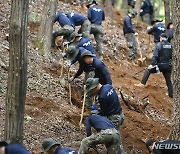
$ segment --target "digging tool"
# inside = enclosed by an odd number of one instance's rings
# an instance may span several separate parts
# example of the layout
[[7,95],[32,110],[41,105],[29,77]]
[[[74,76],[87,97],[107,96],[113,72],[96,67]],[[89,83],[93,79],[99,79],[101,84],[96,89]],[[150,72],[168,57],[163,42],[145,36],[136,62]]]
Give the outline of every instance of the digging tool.
[[146,59],[145,57],[143,58],[141,49],[140,48],[138,36],[136,36],[136,39],[139,52],[140,56],[140,58],[138,60],[140,66],[142,66],[144,63]]
[[142,72],[146,70],[148,68],[145,68],[133,74],[132,77],[135,77],[135,79],[137,75]]
[[[60,84],[65,85],[65,80],[63,75],[64,67],[64,57],[62,60],[61,70],[60,75]],[[65,53],[66,47],[64,46],[64,42],[62,45],[62,53]],[[59,47],[58,49],[60,50]]]
[[[71,87],[71,83],[68,82],[69,90],[69,100],[70,98],[69,102],[70,100],[70,105],[72,105],[72,94]],[[68,81],[70,78],[70,69],[69,67],[68,74]]]
[[86,86],[84,86],[84,93],[83,104],[82,108],[81,117],[79,124],[80,128],[82,127],[82,123],[84,112],[85,105],[86,99]]

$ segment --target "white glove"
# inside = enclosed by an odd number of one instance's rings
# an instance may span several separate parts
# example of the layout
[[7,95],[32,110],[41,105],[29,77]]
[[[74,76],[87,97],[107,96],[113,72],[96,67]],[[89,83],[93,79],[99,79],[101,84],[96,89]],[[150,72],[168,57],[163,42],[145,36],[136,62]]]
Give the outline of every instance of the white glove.
[[150,65],[149,64],[148,69],[152,69],[156,67],[152,65]]
[[68,82],[70,83],[74,81],[74,80],[75,79],[73,75],[71,78],[69,78]]
[[62,58],[60,59],[65,58],[66,54],[67,53],[60,53],[60,58]]
[[65,64],[66,67],[70,68],[71,66],[71,61],[66,61]]

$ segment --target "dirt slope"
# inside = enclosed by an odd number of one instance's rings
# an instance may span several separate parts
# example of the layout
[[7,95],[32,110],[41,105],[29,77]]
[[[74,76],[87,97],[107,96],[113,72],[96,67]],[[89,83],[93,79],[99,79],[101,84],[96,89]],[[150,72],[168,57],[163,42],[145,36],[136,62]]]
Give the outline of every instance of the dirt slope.
[[[126,119],[121,129],[124,145],[127,152],[129,154],[139,153],[146,154],[147,152],[144,145],[143,140],[147,138],[164,139],[167,137],[170,129],[172,110],[172,100],[166,97],[167,89],[162,75],[152,75],[149,80],[147,88],[137,88],[133,85],[139,82],[143,74],[139,74],[138,80],[131,76],[136,72],[144,68],[131,64],[127,59],[127,49],[124,37],[122,31],[123,16],[118,11],[114,11],[115,24],[110,24],[110,20],[108,18],[103,24],[105,30],[104,45],[106,56],[104,60],[112,76],[113,84],[117,90],[122,89],[126,99],[129,100],[132,105],[138,109],[138,112],[129,110],[122,100],[121,101],[122,107],[126,117]],[[33,153],[37,153],[41,152],[41,143],[44,138],[51,137],[61,141],[62,146],[69,146],[78,149],[80,145],[80,141],[85,137],[85,131],[79,129],[78,124],[79,123],[82,101],[81,78],[76,80],[72,85],[73,95],[73,106],[69,106],[68,93],[68,88],[67,84],[64,86],[59,84],[60,66],[58,63],[51,63],[45,59],[35,48],[34,43],[36,37],[38,26],[32,23],[29,26],[29,48],[28,89],[26,105],[24,143]],[[0,25],[1,29],[0,40],[2,42],[0,50],[2,56],[8,64],[8,43],[5,36],[8,32],[8,25],[10,9],[10,5],[9,1],[0,4]],[[1,69],[0,70],[0,85],[2,88],[2,93],[0,93],[0,119],[0,139],[3,139],[3,133],[5,106],[5,96],[6,88],[7,72]],[[134,22],[136,29],[139,34],[140,46],[143,53],[151,52],[153,48],[152,37],[151,38],[151,42],[149,45],[149,38],[147,34],[145,34],[145,29],[143,24]],[[66,11],[73,10],[86,15],[86,9],[82,8],[79,6],[73,6],[60,2],[59,9]],[[35,11],[38,7],[38,12],[37,16],[39,19],[42,10],[43,0],[35,2],[31,1],[30,6],[30,12]],[[72,68],[71,74],[74,74],[79,65],[77,65]],[[149,101],[149,105],[143,110],[143,105]],[[67,72],[65,70],[65,76],[67,76]],[[103,149],[101,153],[105,153]]]

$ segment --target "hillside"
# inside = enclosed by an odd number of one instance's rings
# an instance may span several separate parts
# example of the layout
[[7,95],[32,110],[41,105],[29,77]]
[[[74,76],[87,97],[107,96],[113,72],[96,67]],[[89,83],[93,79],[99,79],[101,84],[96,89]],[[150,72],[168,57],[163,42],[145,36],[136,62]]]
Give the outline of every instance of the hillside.
[[[56,62],[51,62],[45,59],[42,55],[36,48],[34,44],[37,36],[38,25],[29,20],[28,51],[28,88],[26,104],[24,135],[24,143],[32,153],[41,153],[41,143],[44,138],[51,137],[61,142],[62,146],[69,146],[78,149],[81,141],[86,135],[84,129],[81,130],[78,125],[80,119],[80,115],[82,102],[82,97],[81,78],[76,80],[72,85],[73,105],[69,106],[69,101],[68,88],[67,84],[64,86],[59,83],[60,68],[60,64]],[[118,91],[121,89],[124,94],[126,99],[137,109],[137,112],[129,109],[121,99],[121,104],[126,117],[125,123],[122,125],[121,132],[123,137],[123,141],[127,154],[135,154],[137,153],[146,154],[147,152],[143,141],[148,138],[165,139],[169,133],[171,123],[172,107],[173,106],[172,101],[166,94],[167,92],[167,88],[162,74],[158,75],[152,75],[148,81],[147,87],[143,88],[138,88],[133,85],[142,78],[143,72],[137,78],[133,78],[133,74],[143,69],[143,68],[127,60],[127,49],[125,39],[122,32],[123,14],[119,11],[113,11],[115,23],[111,24],[108,18],[106,20],[103,24],[105,32],[104,41],[104,47],[106,54],[104,61],[110,72],[113,80],[113,84]],[[1,56],[8,65],[8,41],[5,39],[9,29],[10,0],[0,3],[0,30],[1,28],[0,39],[1,43],[0,48]],[[4,128],[5,102],[7,76],[7,72],[0,68],[0,118],[0,139],[3,139]],[[146,27],[143,23],[134,21],[137,32],[139,33],[140,49],[144,54],[151,53],[154,47],[151,36],[151,41],[149,45],[149,37],[146,33]],[[40,14],[42,11],[44,1],[30,1],[30,17],[33,17],[33,12],[38,13],[36,18],[40,20]],[[59,9],[66,12],[71,11],[75,11],[86,15],[86,9],[79,6],[75,6],[59,2]],[[71,75],[73,75],[79,66],[77,64],[72,68]],[[143,106],[148,102],[149,104],[144,110]],[[67,79],[67,72],[65,71],[65,76]],[[103,147],[100,147],[103,154]]]

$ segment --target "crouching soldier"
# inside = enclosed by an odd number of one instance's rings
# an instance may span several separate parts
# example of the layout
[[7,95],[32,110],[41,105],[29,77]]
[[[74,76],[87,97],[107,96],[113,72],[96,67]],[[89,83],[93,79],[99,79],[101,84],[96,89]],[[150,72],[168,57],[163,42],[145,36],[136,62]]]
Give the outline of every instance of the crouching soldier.
[[81,26],[80,30],[79,28],[79,34],[80,32],[83,36],[84,37],[88,37],[89,39],[90,35],[91,24],[90,22],[87,18],[79,14],[71,12],[67,13],[66,15],[74,26]]
[[151,139],[146,142],[146,146],[149,152],[149,153],[154,154],[180,154],[180,141],[169,140],[157,141],[153,139]]
[[97,95],[97,102],[99,103],[100,107],[100,115],[109,117],[107,118],[112,121],[116,129],[119,130],[120,125],[122,125],[124,121],[124,115],[122,111],[118,97],[118,96],[115,90],[112,86],[113,85],[107,84],[104,85],[100,84],[100,83],[98,78],[88,78],[86,82],[86,90],[88,94],[93,95]]
[[30,154],[30,153],[25,147],[20,144],[9,144],[5,141],[1,141],[0,144],[0,154]]
[[42,146],[44,151],[48,154],[77,154],[77,153],[74,149],[70,148],[63,148],[61,147],[59,142],[57,142],[51,138],[48,138],[44,140]]
[[[116,130],[114,125],[113,124],[108,118],[98,115],[96,110],[93,110],[91,113],[93,114],[86,118],[86,130],[87,136],[86,138],[82,140],[81,145],[79,150],[79,154],[88,154],[88,150],[91,148],[96,148],[96,145],[101,144],[105,144],[107,151],[108,154],[122,154],[123,152],[122,140],[120,136],[118,131]],[[97,134],[92,134],[91,129],[91,127],[95,129],[97,132]]]
[[60,12],[56,15],[55,21],[54,19],[54,24],[55,22],[59,22],[59,23],[62,28],[61,29],[54,32],[53,31],[52,38],[52,45],[50,46],[54,47],[55,45],[55,41],[58,36],[63,36],[65,40],[66,39],[68,41],[70,41],[70,36],[72,32],[73,34],[74,28],[74,26],[64,13]]
[[172,47],[171,43],[169,43],[167,39],[167,36],[164,32],[160,37],[160,43],[157,44],[155,50],[152,60],[151,64],[145,72],[141,82],[140,84],[135,84],[135,86],[139,86],[140,87],[145,85],[151,73],[158,73],[162,72],[167,84],[169,97],[173,98],[173,88],[171,80],[172,64]]

